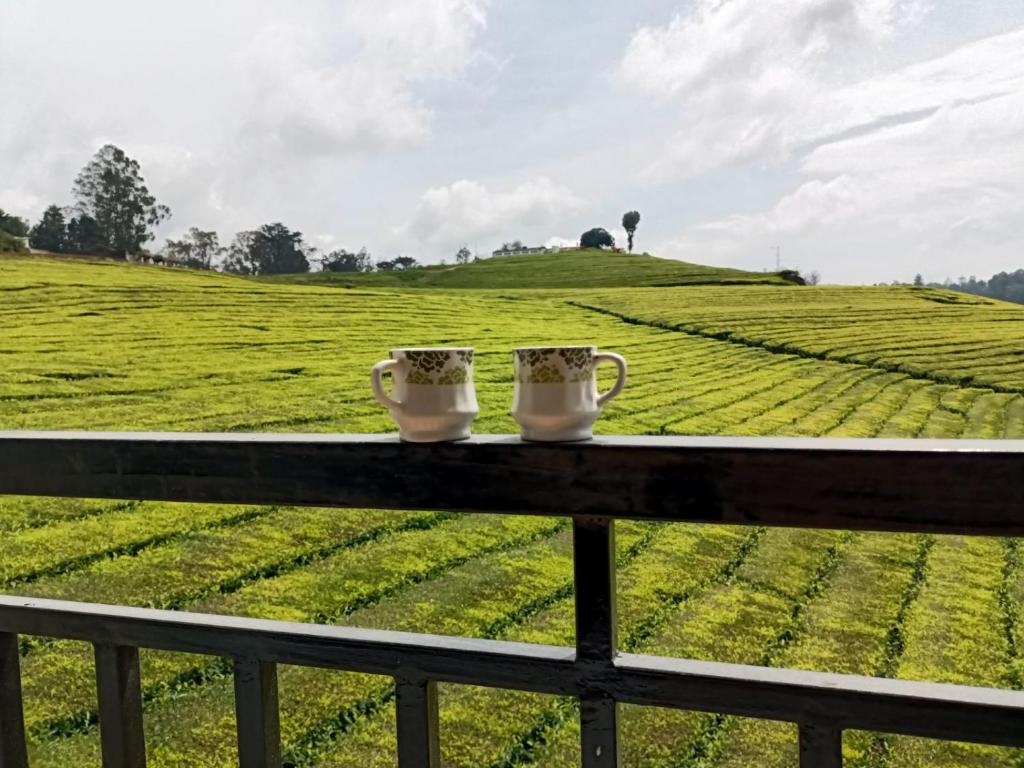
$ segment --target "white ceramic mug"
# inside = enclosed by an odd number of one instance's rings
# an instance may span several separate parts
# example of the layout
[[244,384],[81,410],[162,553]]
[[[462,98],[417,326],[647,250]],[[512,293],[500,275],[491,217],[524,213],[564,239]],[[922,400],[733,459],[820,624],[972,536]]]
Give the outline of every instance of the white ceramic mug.
[[[511,413],[521,427],[523,439],[537,441],[573,441],[590,439],[593,434],[593,425],[605,404],[619,393],[626,383],[627,364],[620,355],[609,352],[598,353],[595,346],[571,346],[567,347],[536,347],[518,348],[513,351],[515,375],[513,403]],[[602,395],[597,392],[596,366],[603,361],[613,362],[618,367],[618,377],[613,387]]]
[[[390,359],[377,363],[371,370],[371,382],[375,398],[388,408],[391,416],[398,426],[401,440],[411,442],[433,442],[466,439],[470,436],[470,425],[479,411],[472,376],[473,348],[408,348],[390,350]],[[384,390],[382,375],[390,371],[393,381],[393,391],[390,397]]]

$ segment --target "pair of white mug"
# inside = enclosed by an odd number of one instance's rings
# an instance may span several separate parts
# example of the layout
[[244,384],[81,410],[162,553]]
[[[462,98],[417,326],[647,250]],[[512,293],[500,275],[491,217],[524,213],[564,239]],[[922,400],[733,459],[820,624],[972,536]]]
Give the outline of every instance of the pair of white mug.
[[[618,354],[598,351],[594,346],[516,348],[513,352],[514,370],[514,393],[511,413],[519,424],[523,439],[538,441],[572,441],[592,438],[593,425],[605,404],[619,393],[625,385],[627,368],[625,360]],[[375,398],[386,407],[399,427],[401,439],[411,442],[430,442],[466,439],[470,434],[470,425],[479,411],[472,378],[473,348],[406,348],[390,350],[390,358],[375,365],[370,375]],[[602,395],[597,392],[596,366],[605,360],[617,365],[618,376],[614,386]],[[393,375],[393,391],[391,397],[385,392],[382,377],[386,371]]]

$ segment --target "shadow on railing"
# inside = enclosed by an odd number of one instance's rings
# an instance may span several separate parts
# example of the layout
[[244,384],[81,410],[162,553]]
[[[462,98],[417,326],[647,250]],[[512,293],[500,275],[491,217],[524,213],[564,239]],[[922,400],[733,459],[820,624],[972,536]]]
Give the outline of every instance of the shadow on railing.
[[52,433],[0,432],[0,494],[210,502],[498,512],[573,516],[576,623],[576,648],[337,627],[0,596],[0,768],[27,766],[20,679],[18,633],[94,643],[103,765],[133,767],[145,765],[138,648],[151,648],[233,658],[240,765],[263,768],[280,765],[276,664],[288,664],[390,675],[395,678],[399,767],[440,766],[436,683],[451,682],[574,696],[580,700],[582,766],[588,768],[618,766],[617,703],[660,706],[795,722],[800,726],[800,766],[840,767],[842,730],[854,729],[1024,747],[1024,692],[620,654],[616,651],[614,519],[618,517],[753,525],[1018,536],[1024,534],[1024,441],[931,441],[618,437],[577,444],[527,444],[509,436],[484,437],[451,444],[409,445],[381,436]]

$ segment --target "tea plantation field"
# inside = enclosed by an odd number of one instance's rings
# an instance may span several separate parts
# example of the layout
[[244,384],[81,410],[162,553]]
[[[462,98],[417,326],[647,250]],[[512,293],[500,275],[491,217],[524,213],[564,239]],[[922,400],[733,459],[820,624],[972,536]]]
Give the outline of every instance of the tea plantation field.
[[[481,432],[511,431],[512,346],[542,343],[595,343],[630,360],[630,381],[597,426],[604,433],[977,437],[1024,437],[1024,308],[930,289],[798,287],[766,285],[549,289],[404,289],[374,285],[352,288],[270,282],[162,268],[33,259],[0,259],[0,429],[78,429],[289,431],[387,431],[390,422],[369,395],[368,370],[392,345],[474,345]],[[0,589],[7,593],[549,643],[572,644],[571,541],[566,521],[494,516],[10,498],[0,499]],[[630,651],[1011,688],[1024,686],[1024,570],[1017,540],[623,523],[618,526],[621,645]],[[280,671],[283,739],[290,766],[394,766],[393,692],[386,678],[283,667]],[[441,692],[442,750],[450,767],[577,766],[577,716],[571,702],[530,694],[446,685]],[[151,766],[228,766],[235,760],[231,668],[221,660],[178,654],[142,653],[149,761]],[[784,724],[626,706],[624,713],[624,765],[657,768],[795,766],[795,730]],[[91,650],[78,644],[25,638],[22,661],[33,766],[99,765]],[[1022,766],[1024,756],[1012,750],[847,733],[846,764],[858,767]]]

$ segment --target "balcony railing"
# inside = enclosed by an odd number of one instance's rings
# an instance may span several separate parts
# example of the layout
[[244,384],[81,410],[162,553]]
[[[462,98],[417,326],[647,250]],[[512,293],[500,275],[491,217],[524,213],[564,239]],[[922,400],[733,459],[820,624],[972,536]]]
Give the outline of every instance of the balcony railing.
[[1024,535],[1024,441],[940,441],[619,437],[578,444],[527,444],[508,436],[481,437],[453,444],[413,445],[374,435],[161,434],[0,432],[0,494],[259,504],[442,510],[573,516],[577,647],[570,648],[0,596],[0,768],[27,766],[21,695],[18,634],[88,641],[94,645],[103,766],[134,768],[145,765],[139,647],[233,658],[239,762],[247,768],[280,765],[276,664],[300,665],[389,675],[395,679],[400,768],[440,766],[436,684],[440,682],[480,685],[578,697],[580,704],[582,765],[586,768],[618,766],[617,703],[660,706],[793,722],[799,725],[800,766],[840,767],[842,731],[853,729],[1024,747],[1024,692],[758,667],[618,653],[616,647],[614,518],[752,525],[1014,536]]

